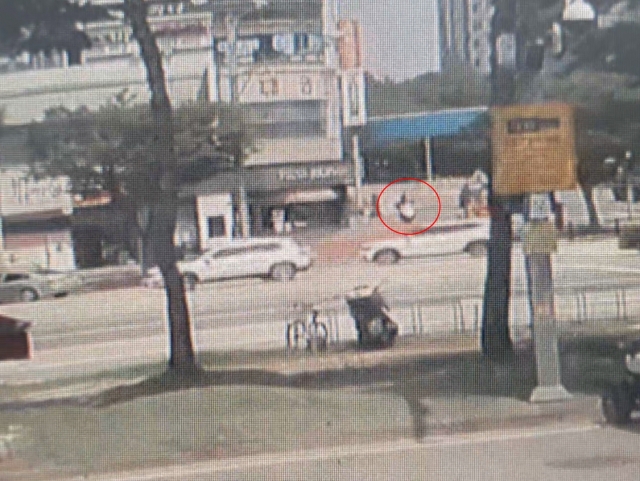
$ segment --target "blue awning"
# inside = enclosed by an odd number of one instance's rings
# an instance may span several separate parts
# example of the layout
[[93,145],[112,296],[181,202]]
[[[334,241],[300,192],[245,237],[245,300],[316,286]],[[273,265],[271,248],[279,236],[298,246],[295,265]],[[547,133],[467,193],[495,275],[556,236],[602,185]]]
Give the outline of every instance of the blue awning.
[[447,136],[458,134],[480,122],[482,116],[489,111],[487,107],[477,107],[464,109],[453,109],[396,116],[374,117],[369,118],[367,125],[363,127],[361,138],[363,151],[379,148],[396,141],[415,141],[430,137]]

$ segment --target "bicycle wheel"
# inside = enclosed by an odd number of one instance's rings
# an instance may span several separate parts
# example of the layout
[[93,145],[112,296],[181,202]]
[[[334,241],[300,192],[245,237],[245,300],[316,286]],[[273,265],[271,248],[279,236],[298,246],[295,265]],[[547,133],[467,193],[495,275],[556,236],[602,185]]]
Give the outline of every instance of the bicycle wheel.
[[295,320],[287,325],[287,346],[289,349],[296,350],[302,349],[306,347],[306,329],[305,322],[301,320]]

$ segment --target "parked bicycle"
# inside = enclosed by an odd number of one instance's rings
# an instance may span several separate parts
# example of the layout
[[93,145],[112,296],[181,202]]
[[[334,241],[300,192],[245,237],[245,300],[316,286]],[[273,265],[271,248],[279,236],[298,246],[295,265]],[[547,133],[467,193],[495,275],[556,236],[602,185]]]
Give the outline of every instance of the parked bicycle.
[[[398,325],[392,318],[392,313],[381,293],[378,285],[374,287],[364,286],[358,286],[344,294],[325,299],[314,304],[296,304],[297,315],[293,321],[287,324],[286,335],[287,347],[292,350],[297,349],[323,350],[327,348],[329,340],[329,330],[326,323],[321,318],[320,303],[339,300],[346,301],[347,310],[354,322],[357,333],[358,346],[365,349],[376,348],[389,348],[394,344],[399,332]],[[323,316],[332,328],[337,328],[337,324],[332,323],[330,316]]]
[[329,339],[329,332],[326,323],[320,320],[320,310],[317,305],[309,304],[296,304],[294,307],[298,312],[295,319],[287,324],[286,335],[288,348],[292,350],[308,349],[313,351],[326,350]]

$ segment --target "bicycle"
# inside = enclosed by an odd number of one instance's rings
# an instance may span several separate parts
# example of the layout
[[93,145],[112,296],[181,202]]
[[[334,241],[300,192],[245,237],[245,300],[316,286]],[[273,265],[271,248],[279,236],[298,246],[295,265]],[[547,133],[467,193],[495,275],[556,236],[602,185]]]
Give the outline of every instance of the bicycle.
[[313,351],[326,350],[329,338],[327,325],[323,322],[318,320],[320,316],[320,311],[318,307],[314,305],[304,304],[297,304],[293,307],[300,311],[296,319],[287,324],[286,335],[287,345],[288,349],[293,350],[308,349]]

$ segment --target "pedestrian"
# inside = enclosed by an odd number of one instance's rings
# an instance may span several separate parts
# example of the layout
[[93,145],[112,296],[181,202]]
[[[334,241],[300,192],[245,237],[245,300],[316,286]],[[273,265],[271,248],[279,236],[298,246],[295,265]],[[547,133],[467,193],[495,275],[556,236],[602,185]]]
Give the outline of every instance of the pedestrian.
[[403,193],[399,201],[396,205],[400,219],[406,223],[412,223],[416,216],[416,212],[415,207],[413,201],[409,199],[405,193]]

